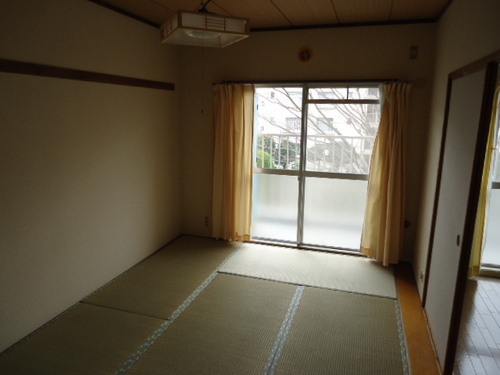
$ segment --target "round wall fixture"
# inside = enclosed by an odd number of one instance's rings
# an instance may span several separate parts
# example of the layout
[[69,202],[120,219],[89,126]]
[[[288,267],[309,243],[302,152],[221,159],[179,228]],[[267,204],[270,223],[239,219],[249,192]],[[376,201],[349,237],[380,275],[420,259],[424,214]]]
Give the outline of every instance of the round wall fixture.
[[301,62],[308,62],[312,59],[313,53],[312,49],[309,47],[304,47],[300,48],[297,54],[298,58]]

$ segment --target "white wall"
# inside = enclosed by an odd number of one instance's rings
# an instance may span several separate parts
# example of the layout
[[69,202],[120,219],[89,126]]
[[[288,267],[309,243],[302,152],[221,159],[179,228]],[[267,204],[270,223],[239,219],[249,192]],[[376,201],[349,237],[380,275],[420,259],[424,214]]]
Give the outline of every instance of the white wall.
[[[454,0],[446,13],[439,23],[438,28],[436,47],[437,54],[429,131],[429,135],[423,180],[423,191],[421,203],[421,213],[418,227],[416,248],[413,264],[415,273],[418,274],[425,269],[428,256],[428,250],[436,185],[443,126],[444,122],[448,74],[488,55],[500,50],[500,24],[497,19],[500,14],[500,3],[496,0]],[[442,368],[446,357],[446,349],[448,341],[450,314],[452,307],[458,264],[456,252],[441,248],[435,250],[429,277],[430,278],[426,310],[429,317],[430,328]],[[448,219],[440,217],[441,221],[447,223],[464,221],[465,217],[452,217]],[[440,209],[441,215],[453,215],[453,210]],[[461,230],[454,229],[455,233],[443,233],[452,238]],[[421,295],[423,292],[423,282],[418,284]]]
[[[428,122],[429,102],[433,72],[435,24],[430,24],[416,25],[363,27],[294,31],[265,32],[253,33],[248,39],[220,50],[183,47],[181,53],[182,65],[181,110],[182,114],[183,158],[184,232],[193,234],[210,235],[210,228],[204,225],[204,216],[210,216],[212,157],[213,147],[212,98],[211,83],[232,80],[255,81],[346,80],[385,79],[414,80],[420,77],[425,82],[424,87],[413,87],[411,101],[411,119],[407,132],[407,167],[410,172],[407,177],[406,217],[411,223],[405,234],[405,255],[409,260],[413,245],[415,225],[417,220],[420,191],[422,150],[426,142],[426,126]],[[306,64],[297,60],[297,52],[303,45],[313,48],[313,59]],[[412,44],[419,47],[419,59],[409,60],[409,51]]]
[[[0,352],[88,294],[176,237],[181,233],[180,134],[178,123],[178,92],[4,73],[0,74],[0,238]],[[3,0],[0,4],[0,57],[76,69],[177,83],[178,75],[177,49],[160,44],[157,30],[84,0]]]
[[[434,83],[428,141],[422,185],[421,213],[418,227],[416,249],[413,259],[415,275],[426,269],[427,257],[438,166],[442,132],[445,112],[446,93],[448,74],[490,54],[500,49],[500,23],[498,19],[500,12],[500,2],[496,0],[454,0],[439,23],[436,44],[436,59]],[[421,295],[423,291],[423,283],[419,282],[418,286]]]

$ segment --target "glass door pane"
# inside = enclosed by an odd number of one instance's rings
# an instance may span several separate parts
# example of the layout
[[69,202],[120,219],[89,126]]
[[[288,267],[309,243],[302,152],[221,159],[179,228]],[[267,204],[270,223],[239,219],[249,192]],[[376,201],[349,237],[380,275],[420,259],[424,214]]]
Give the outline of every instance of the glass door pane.
[[[363,99],[369,95],[369,88],[353,93],[346,88],[342,90],[338,89],[334,91],[323,90],[309,95],[313,97],[342,98],[340,103],[326,103],[316,102],[308,105],[307,129],[304,198],[303,242],[305,244],[346,249],[359,251],[366,203],[367,178],[373,145],[379,122],[379,104]],[[358,101],[361,96],[363,103],[345,103],[345,99],[355,94]]]
[[298,192],[298,181],[296,176],[278,175],[259,173],[254,174],[253,197],[253,207],[252,236],[255,238],[272,240],[282,242],[291,242],[295,243],[297,238],[297,222],[298,214],[297,210]]
[[359,180],[350,180],[308,177],[306,181],[304,217],[304,229],[303,242],[312,245],[342,248],[347,249],[359,249],[366,202],[367,181]]
[[486,224],[486,234],[482,257],[481,261],[483,266],[490,267],[500,268],[500,231],[497,229],[500,228],[500,189],[492,189],[490,196],[489,207]]
[[257,87],[255,98],[254,176],[253,189],[252,230],[252,238],[297,243],[299,185],[298,180],[300,164],[301,127],[302,109],[302,87]]
[[488,205],[486,220],[486,227],[485,238],[481,262],[484,267],[500,268],[500,231],[497,229],[500,228],[500,153],[498,149],[500,145],[500,120],[497,124],[497,132],[496,147],[492,156],[491,175],[491,188]]
[[308,109],[307,134],[307,146],[306,171],[312,171],[330,173],[357,174],[367,175],[369,171],[369,165],[375,137],[378,127],[379,116],[378,111],[379,104],[311,104]]

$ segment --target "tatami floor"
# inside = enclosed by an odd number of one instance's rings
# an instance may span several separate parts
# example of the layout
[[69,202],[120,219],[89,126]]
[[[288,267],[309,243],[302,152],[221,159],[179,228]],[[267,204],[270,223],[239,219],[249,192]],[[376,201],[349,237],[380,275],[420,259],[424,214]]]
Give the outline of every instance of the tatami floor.
[[393,269],[382,267],[364,258],[250,244],[238,244],[191,236],[183,236],[83,300],[75,306],[0,355],[0,374],[298,374],[396,374],[400,375],[437,374],[437,368],[411,267],[407,264],[399,265]]

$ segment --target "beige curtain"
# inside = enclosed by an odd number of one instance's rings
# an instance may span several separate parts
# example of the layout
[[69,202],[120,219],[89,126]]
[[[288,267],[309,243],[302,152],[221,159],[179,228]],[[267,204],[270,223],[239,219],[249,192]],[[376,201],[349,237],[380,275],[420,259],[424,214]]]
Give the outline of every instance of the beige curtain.
[[495,149],[496,127],[499,115],[500,86],[498,86],[496,90],[492,115],[489,130],[488,138],[482,177],[481,188],[475,226],[471,257],[469,268],[469,276],[477,276],[480,270],[481,260],[485,237],[486,222],[491,180],[491,168]]
[[215,138],[213,172],[212,212],[212,237],[235,241],[246,241],[250,239],[252,190],[252,161],[253,127],[254,85],[234,84],[221,84],[214,87],[215,97]]
[[367,205],[362,235],[361,248],[362,253],[386,265],[399,262],[402,246],[404,215],[404,130],[408,119],[410,84],[397,82],[382,84],[383,101],[380,124],[372,155],[368,183]]

